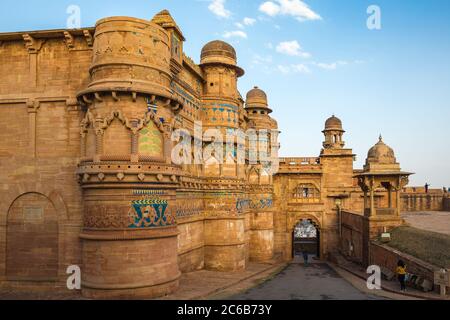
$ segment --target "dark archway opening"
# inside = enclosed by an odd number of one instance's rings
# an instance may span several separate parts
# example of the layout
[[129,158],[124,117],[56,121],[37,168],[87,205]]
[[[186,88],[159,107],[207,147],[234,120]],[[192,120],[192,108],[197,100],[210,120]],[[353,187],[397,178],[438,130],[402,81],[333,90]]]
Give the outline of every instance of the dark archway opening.
[[320,246],[320,229],[318,225],[311,219],[302,219],[295,227],[292,236],[292,258],[302,257],[304,251],[306,251],[310,257],[320,259],[320,255],[321,251]]

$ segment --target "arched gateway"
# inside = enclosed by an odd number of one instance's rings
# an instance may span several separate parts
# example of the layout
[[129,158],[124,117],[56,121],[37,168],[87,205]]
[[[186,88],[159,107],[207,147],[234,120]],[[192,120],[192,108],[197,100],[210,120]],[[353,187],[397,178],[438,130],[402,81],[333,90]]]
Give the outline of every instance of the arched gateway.
[[292,236],[292,256],[294,260],[297,256],[301,256],[304,251],[307,251],[310,256],[314,256],[320,259],[320,227],[314,220],[305,218],[300,220],[294,228]]

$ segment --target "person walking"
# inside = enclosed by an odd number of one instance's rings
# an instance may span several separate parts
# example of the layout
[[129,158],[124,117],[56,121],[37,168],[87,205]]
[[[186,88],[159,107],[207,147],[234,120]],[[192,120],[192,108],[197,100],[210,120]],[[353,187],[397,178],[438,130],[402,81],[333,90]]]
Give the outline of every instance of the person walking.
[[306,266],[308,265],[309,255],[306,249],[305,248],[302,252],[303,257],[304,261],[304,265]]
[[400,283],[401,291],[404,292],[406,291],[406,267],[405,263],[401,260],[399,260],[397,266],[396,272]]

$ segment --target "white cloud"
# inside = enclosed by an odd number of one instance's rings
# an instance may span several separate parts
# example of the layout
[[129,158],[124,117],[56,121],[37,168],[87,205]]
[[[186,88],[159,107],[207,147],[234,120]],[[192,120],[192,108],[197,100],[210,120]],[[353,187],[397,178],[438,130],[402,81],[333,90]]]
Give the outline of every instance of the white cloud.
[[247,17],[246,17],[241,21],[243,22],[235,22],[234,24],[237,28],[241,29],[245,29],[246,26],[252,26],[256,23],[256,19],[251,18]]
[[256,19],[251,18],[247,17],[246,16],[243,20],[243,24],[247,26],[252,26],[256,23]]
[[307,74],[311,73],[311,71],[306,65],[302,64],[295,64],[291,65],[287,65],[289,66],[283,65],[278,65],[277,68],[281,73],[286,75],[296,73]]
[[322,17],[311,9],[307,4],[300,0],[275,0],[273,1],[267,1],[261,4],[259,8],[260,11],[272,17],[279,15],[286,15],[291,16],[298,20],[302,22],[308,20],[322,20]]
[[336,70],[339,66],[344,66],[350,64],[346,61],[341,61],[343,60],[331,63],[321,63],[313,62],[313,66],[314,65],[322,69],[330,71]]
[[242,38],[247,39],[248,36],[247,35],[244,31],[238,30],[234,31],[226,31],[223,36],[225,38],[238,37]]
[[263,3],[259,8],[260,11],[268,15],[273,17],[279,14],[281,9],[278,5],[270,1]]
[[231,15],[231,11],[227,10],[225,7],[226,0],[212,0],[211,4],[208,7],[208,8],[212,13],[221,18],[229,18]]
[[308,58],[312,56],[311,55],[310,53],[304,52],[297,40],[292,40],[294,41],[288,41],[279,43],[276,48],[277,52],[291,56],[296,56],[304,58]]
[[302,64],[296,64],[298,65],[293,65],[291,66],[294,72],[299,73],[304,73],[306,74],[311,73],[310,69],[306,66]]

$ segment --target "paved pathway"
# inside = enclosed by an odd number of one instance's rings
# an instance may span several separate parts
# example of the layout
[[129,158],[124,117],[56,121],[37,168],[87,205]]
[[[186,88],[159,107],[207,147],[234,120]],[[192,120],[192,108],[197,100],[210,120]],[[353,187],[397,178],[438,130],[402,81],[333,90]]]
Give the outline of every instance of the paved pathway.
[[[185,300],[206,299],[210,296],[220,294],[224,295],[229,292],[228,296],[249,288],[273,275],[283,268],[286,264],[273,261],[270,263],[263,264],[253,263],[249,263],[248,267],[245,271],[239,272],[219,272],[203,270],[182,274],[180,281],[180,288],[174,294],[160,299],[175,300]],[[19,289],[12,289],[0,288],[0,300],[56,300],[83,299],[79,292],[69,292],[64,288],[39,292],[35,290],[27,290],[27,288]]]
[[210,299],[211,296],[222,295],[230,291],[234,294],[252,286],[259,281],[263,280],[282,269],[285,264],[273,262],[272,264],[249,263],[245,271],[237,272],[222,272],[203,270],[182,274],[180,281],[180,287],[175,293],[160,299],[165,300],[195,300]]
[[380,300],[384,298],[367,294],[358,290],[340,276],[325,263],[315,263],[305,267],[301,264],[291,264],[286,269],[271,280],[242,294],[231,297],[229,299],[244,300]]
[[411,226],[416,228],[445,234],[450,235],[450,212],[410,212],[406,213],[403,213],[402,216]]

